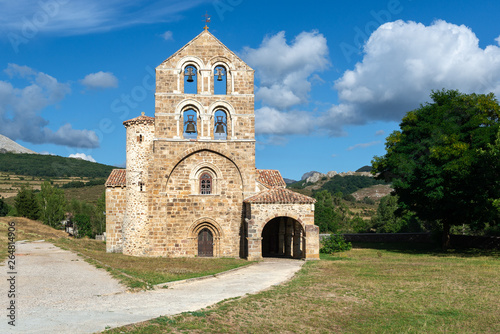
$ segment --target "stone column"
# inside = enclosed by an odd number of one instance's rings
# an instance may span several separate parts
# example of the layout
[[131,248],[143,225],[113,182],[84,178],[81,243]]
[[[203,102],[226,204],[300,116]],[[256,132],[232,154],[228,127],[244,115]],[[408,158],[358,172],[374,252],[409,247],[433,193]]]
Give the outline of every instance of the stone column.
[[301,244],[301,240],[302,228],[300,224],[296,220],[294,223],[293,248],[293,258],[302,258]]
[[281,217],[279,223],[279,239],[278,254],[281,256],[285,254],[285,222],[286,218],[285,217]]
[[305,252],[306,252],[305,256],[306,260],[319,260],[319,227],[315,225],[306,225],[306,247]]
[[292,248],[293,222],[289,219],[291,218],[287,218],[286,223],[285,243],[285,256],[290,257],[292,256]]

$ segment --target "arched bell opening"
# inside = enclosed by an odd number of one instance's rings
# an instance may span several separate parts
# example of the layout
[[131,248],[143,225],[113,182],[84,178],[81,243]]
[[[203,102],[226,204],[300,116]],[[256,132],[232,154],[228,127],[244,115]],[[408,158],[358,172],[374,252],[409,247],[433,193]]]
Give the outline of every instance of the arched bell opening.
[[227,140],[228,136],[228,130],[227,123],[228,125],[227,119],[227,115],[225,111],[219,109],[215,112],[214,117],[214,124],[213,135],[215,140]]
[[196,67],[192,65],[189,65],[185,67],[183,72],[184,76],[184,94],[197,94],[198,92],[198,84],[197,80],[198,76],[198,72]]
[[219,65],[214,68],[214,94],[217,95],[226,95],[227,93],[227,71],[225,67],[221,65]]
[[193,109],[188,109],[183,112],[183,137],[186,139],[197,139],[198,135],[198,116],[197,112]]
[[304,258],[305,252],[305,234],[302,225],[295,219],[288,217],[276,217],[268,222],[264,227],[262,233],[262,257],[298,258],[296,259]]

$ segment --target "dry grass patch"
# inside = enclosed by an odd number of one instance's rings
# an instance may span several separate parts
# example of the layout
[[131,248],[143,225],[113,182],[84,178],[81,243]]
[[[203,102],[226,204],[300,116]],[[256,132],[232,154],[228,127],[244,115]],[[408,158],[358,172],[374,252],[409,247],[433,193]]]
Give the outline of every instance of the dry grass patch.
[[317,262],[308,262],[292,281],[263,292],[243,298],[222,302],[212,307],[171,317],[161,317],[151,321],[113,329],[110,333],[265,333],[273,332],[284,333],[330,333],[334,332],[351,333],[434,333],[439,332],[462,333],[500,333],[500,291],[497,286],[500,273],[500,256],[498,252],[482,253],[476,252],[436,253],[431,250],[363,249],[357,248],[338,256],[327,256]]
[[106,246],[104,242],[86,238],[82,239],[69,238],[64,231],[54,229],[37,221],[30,220],[25,218],[3,217],[0,221],[0,256],[6,257],[7,243],[6,233],[8,221],[15,221],[17,240],[37,240],[44,239],[64,249],[72,251],[85,257],[88,262],[98,267],[105,269],[127,286],[131,288],[149,288],[156,284],[196,277],[211,275],[249,264],[246,260],[230,258],[156,258],[136,257],[113,253],[106,253]]

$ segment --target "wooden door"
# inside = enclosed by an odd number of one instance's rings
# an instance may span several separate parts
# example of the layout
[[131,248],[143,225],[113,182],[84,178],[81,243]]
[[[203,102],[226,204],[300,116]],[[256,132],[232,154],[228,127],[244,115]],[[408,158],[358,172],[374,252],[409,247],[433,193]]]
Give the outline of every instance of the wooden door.
[[213,237],[212,232],[207,228],[203,228],[200,232],[198,236],[198,256],[201,257],[213,257]]

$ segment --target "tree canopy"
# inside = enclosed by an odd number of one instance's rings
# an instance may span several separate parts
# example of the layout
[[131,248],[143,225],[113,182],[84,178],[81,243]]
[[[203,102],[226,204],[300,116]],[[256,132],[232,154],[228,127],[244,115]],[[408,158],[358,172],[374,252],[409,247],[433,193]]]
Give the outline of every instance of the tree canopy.
[[379,177],[392,182],[401,209],[415,212],[420,219],[436,223],[443,228],[443,248],[448,246],[450,225],[468,224],[473,228],[481,228],[486,223],[499,225],[499,210],[494,206],[500,196],[500,155],[498,151],[499,144],[500,107],[493,94],[464,94],[454,90],[432,91],[431,97],[433,102],[422,105],[418,109],[408,112],[400,124],[400,131],[393,132],[386,140],[386,154],[373,160],[373,173],[381,173]]

